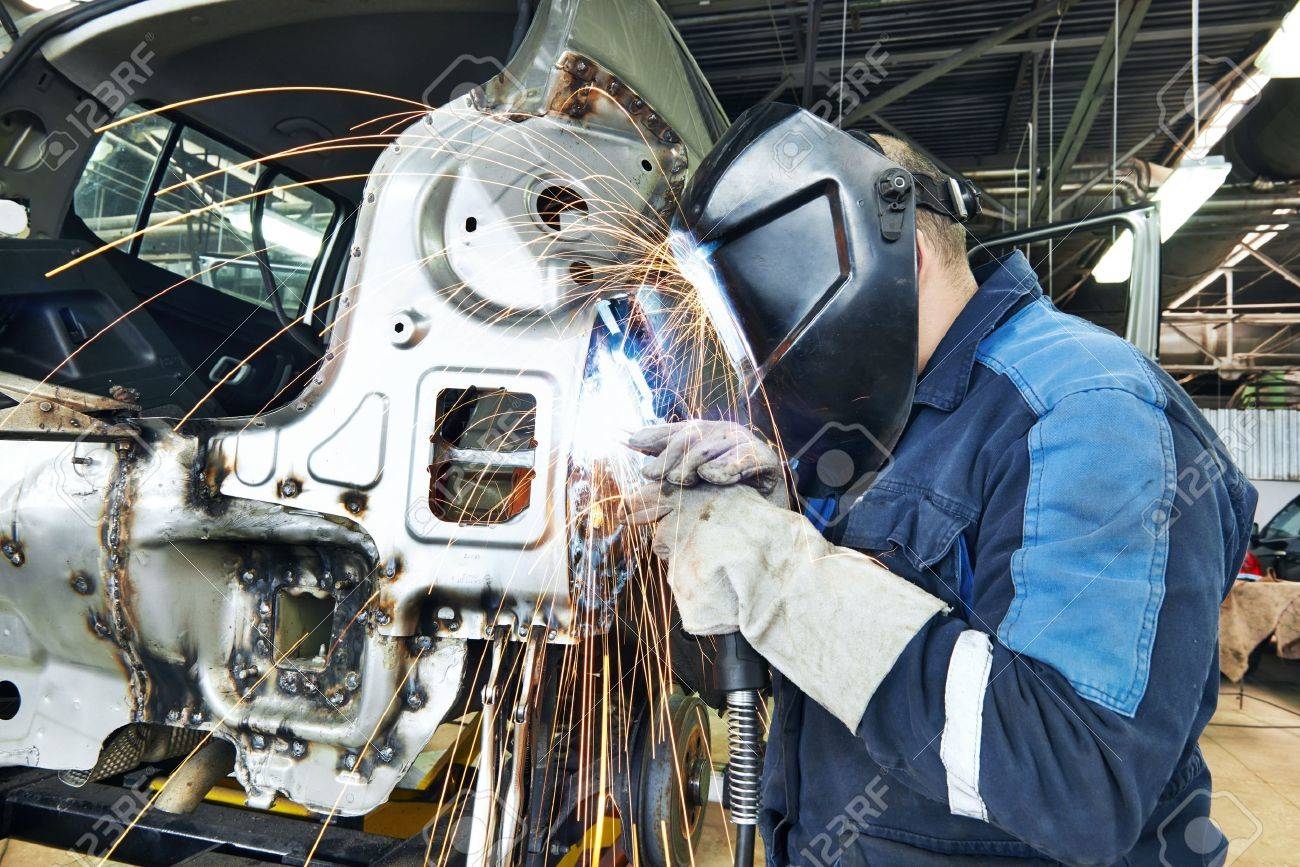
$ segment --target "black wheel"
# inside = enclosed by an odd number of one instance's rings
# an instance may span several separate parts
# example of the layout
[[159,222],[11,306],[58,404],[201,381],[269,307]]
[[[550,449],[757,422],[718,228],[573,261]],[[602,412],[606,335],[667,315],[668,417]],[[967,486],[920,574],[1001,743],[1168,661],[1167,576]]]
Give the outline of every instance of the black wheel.
[[634,768],[640,768],[633,786],[634,798],[631,808],[642,867],[665,867],[692,863],[691,851],[697,846],[703,828],[712,770],[710,759],[710,728],[706,705],[697,697],[675,691],[668,699],[668,725],[664,726],[662,717],[642,716],[635,737]]

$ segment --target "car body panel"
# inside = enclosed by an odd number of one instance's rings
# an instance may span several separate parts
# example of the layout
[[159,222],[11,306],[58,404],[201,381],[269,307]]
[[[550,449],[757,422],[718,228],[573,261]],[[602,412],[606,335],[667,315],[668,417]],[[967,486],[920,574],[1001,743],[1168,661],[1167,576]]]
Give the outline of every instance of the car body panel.
[[[461,704],[470,645],[491,640],[567,643],[608,628],[620,559],[613,525],[582,517],[583,536],[575,538],[574,509],[590,511],[601,471],[582,439],[600,419],[584,403],[625,320],[612,311],[629,286],[590,277],[645,253],[628,239],[665,229],[675,195],[725,119],[662,11],[650,0],[557,0],[543,4],[521,49],[497,80],[411,122],[388,144],[367,179],[323,361],[290,385],[301,392],[280,409],[241,419],[139,418],[126,391],[110,409],[81,412],[71,391],[49,405],[85,428],[56,430],[1,409],[0,522],[6,529],[6,563],[0,563],[0,661],[22,698],[16,718],[0,728],[0,762],[66,770],[82,781],[102,775],[106,745],[135,725],[210,734],[235,744],[237,775],[254,807],[285,796],[318,812],[357,816],[384,802],[441,722]],[[435,515],[439,461],[499,467],[529,479],[525,508],[499,522]],[[446,397],[499,392],[524,396],[532,447],[508,454],[448,443]],[[81,52],[170,0],[143,0],[58,38],[48,51],[53,63]],[[581,197],[588,223],[551,208],[560,194]],[[621,425],[630,429],[653,415],[637,392]],[[21,406],[41,401],[34,383]],[[207,2],[208,15],[219,15],[225,3]]]

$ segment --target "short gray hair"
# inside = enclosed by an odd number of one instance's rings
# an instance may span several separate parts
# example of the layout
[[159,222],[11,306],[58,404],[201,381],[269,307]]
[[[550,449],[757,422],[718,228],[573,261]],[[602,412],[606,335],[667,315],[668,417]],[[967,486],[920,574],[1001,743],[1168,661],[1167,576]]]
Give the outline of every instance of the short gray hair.
[[[916,208],[916,223],[930,241],[945,266],[954,267],[966,264],[966,244],[965,231],[962,225],[927,209]],[[938,178],[946,175],[934,163],[913,146],[894,136],[875,134],[873,138],[881,147],[886,156],[910,172],[923,174]]]

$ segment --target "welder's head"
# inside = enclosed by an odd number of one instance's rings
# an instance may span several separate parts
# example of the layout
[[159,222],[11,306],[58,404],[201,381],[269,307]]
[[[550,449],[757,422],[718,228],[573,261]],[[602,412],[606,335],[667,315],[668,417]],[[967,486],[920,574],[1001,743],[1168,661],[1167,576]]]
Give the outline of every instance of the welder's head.
[[[964,220],[978,213],[978,197],[968,184],[908,167],[867,135],[844,132],[797,107],[772,102],[749,110],[736,121],[695,172],[682,200],[681,230],[689,242],[677,255],[721,332],[732,331],[745,392],[758,398],[751,419],[779,440],[789,456],[818,469],[813,488],[826,494],[851,492],[885,463],[910,413],[924,319],[919,319],[918,216],[924,208]],[[919,259],[930,285],[929,270],[956,266],[940,243],[952,236],[937,231],[922,241]]]
[[[935,258],[937,264],[946,270],[958,273],[969,270],[966,252],[967,233],[960,221],[926,208],[919,208],[916,213],[916,227],[919,241],[926,253]],[[870,137],[879,145],[884,155],[914,175],[922,175],[934,178],[944,177],[943,172],[928,158],[913,146],[896,137],[882,134],[874,134]]]
[[[958,215],[939,212],[932,208],[920,207],[916,210],[916,223],[918,302],[918,368],[923,370],[957,314],[977,288],[967,255],[967,230]],[[894,136],[875,134],[871,137],[889,158],[917,177],[942,178],[944,174],[933,162],[913,146]]]

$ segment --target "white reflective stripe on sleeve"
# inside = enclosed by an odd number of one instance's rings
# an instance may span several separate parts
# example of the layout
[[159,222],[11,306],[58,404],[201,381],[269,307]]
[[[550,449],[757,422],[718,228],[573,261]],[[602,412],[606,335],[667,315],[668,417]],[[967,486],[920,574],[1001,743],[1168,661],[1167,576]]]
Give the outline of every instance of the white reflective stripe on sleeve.
[[979,791],[980,756],[982,736],[983,707],[992,661],[992,649],[989,635],[975,630],[966,630],[957,639],[951,656],[945,687],[945,722],[942,734],[940,754],[946,773],[950,813],[988,821],[987,809]]

